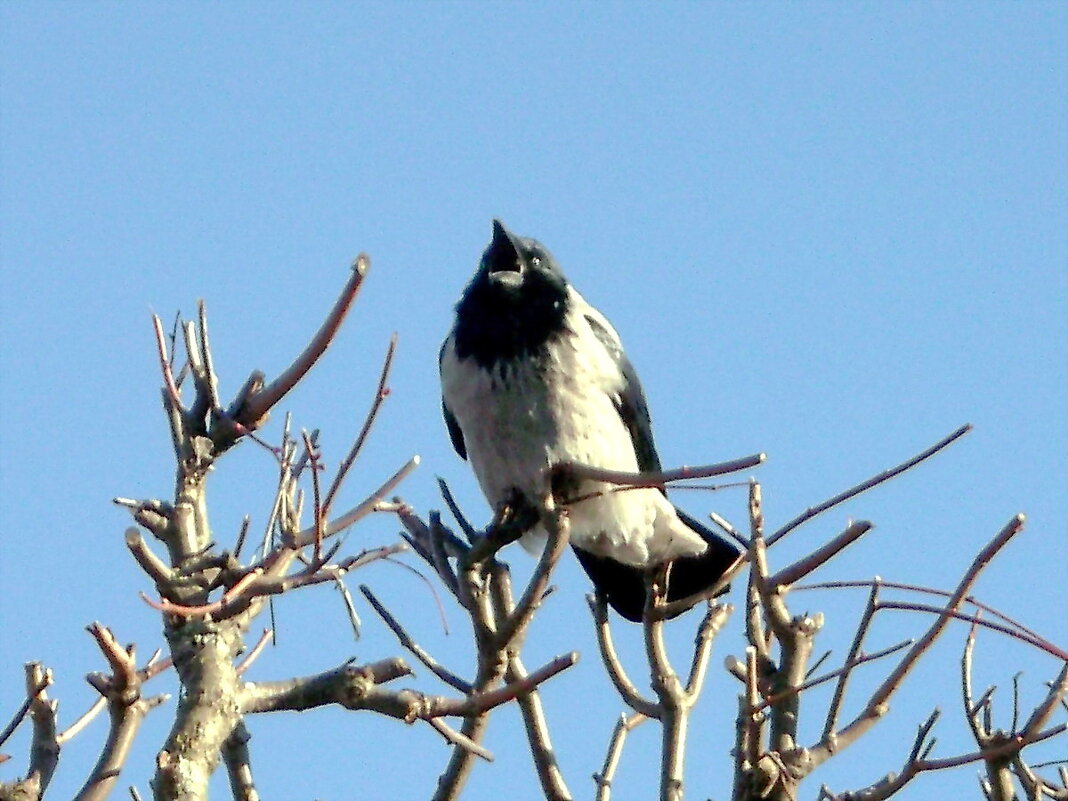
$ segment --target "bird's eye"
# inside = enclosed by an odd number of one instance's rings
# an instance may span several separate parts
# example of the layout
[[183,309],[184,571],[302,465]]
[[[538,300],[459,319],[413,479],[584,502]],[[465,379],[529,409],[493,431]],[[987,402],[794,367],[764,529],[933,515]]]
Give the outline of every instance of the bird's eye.
[[541,263],[540,257],[535,255],[531,257],[530,262],[533,267],[538,267]]

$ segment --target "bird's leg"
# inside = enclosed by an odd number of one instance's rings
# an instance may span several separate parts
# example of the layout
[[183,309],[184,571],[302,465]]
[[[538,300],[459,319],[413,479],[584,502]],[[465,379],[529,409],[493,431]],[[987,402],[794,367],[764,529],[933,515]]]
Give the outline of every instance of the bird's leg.
[[646,574],[646,598],[644,616],[647,620],[659,618],[658,609],[666,603],[668,596],[672,563],[670,561],[648,568]]
[[[592,496],[589,494],[584,496],[580,494],[581,481],[576,477],[569,464],[558,464],[550,467],[548,473],[550,491],[554,499],[559,505],[566,506]],[[598,492],[592,495],[598,495],[602,493]]]
[[468,553],[465,560],[468,565],[476,564],[491,558],[503,547],[519,539],[525,534],[538,522],[539,516],[538,511],[518,490],[514,490],[509,499],[498,507],[493,520],[487,528],[483,537],[477,541]]

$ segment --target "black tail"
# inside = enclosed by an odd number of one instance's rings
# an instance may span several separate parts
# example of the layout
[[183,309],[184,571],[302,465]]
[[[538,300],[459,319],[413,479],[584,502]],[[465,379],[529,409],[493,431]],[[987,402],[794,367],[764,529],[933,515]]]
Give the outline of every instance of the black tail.
[[[667,591],[667,602],[679,600],[705,592],[716,584],[737,560],[740,554],[739,548],[708,530],[680,510],[676,510],[683,522],[701,536],[709,545],[708,550],[700,556],[677,558],[672,564]],[[596,555],[575,547],[574,551],[580,563],[593,582],[598,592],[603,594],[612,608],[628,621],[642,622],[646,596],[645,577],[648,569],[627,565],[607,557]]]

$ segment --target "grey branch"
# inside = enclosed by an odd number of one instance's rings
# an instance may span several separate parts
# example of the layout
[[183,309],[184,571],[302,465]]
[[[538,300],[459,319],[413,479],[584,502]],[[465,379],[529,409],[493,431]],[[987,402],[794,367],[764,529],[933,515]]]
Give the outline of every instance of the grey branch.
[[494,690],[457,699],[434,696],[411,690],[387,691],[379,686],[412,673],[402,658],[392,658],[361,666],[347,664],[318,675],[277,682],[247,683],[242,690],[240,708],[243,713],[258,713],[282,710],[301,711],[322,706],[337,704],[351,710],[372,710],[410,723],[416,720],[447,716],[475,716],[514,699],[571,666],[577,661],[578,656],[573,652],[555,659],[523,679]]
[[43,797],[57,767],[61,747],[57,740],[56,714],[57,702],[48,699],[47,688],[52,682],[51,672],[38,662],[29,662],[25,666],[26,701],[4,731],[5,740],[28,714],[31,720],[33,730],[30,748],[29,767],[25,778],[8,783],[0,783],[0,798],[4,801],[37,801]]
[[90,674],[88,680],[107,702],[110,720],[110,727],[107,741],[98,761],[74,801],[103,801],[111,792],[129,755],[130,750],[144,717],[150,709],[164,700],[163,696],[146,699],[140,694],[143,676],[136,667],[135,652],[132,646],[124,648],[118,642],[110,630],[98,623],[94,623],[87,628],[96,641],[111,669],[111,675]]
[[627,674],[617,654],[611,632],[607,610],[607,601],[601,596],[588,595],[587,600],[594,619],[597,638],[602,660],[608,671],[609,677],[624,702],[636,712],[648,718],[660,719],[661,710],[658,704],[642,696]]
[[[533,692],[519,694],[516,699],[524,724],[534,764],[546,801],[570,801],[571,797],[554,752],[546,719],[539,695]],[[509,572],[502,566],[491,566],[491,592],[495,619],[507,622],[516,621],[517,628],[512,631],[521,631],[525,629],[534,610],[532,606],[525,611],[514,603]],[[498,633],[498,639],[507,658],[505,680],[510,683],[528,680],[528,674],[519,653],[512,641],[514,634],[507,640],[502,628]],[[553,549],[553,537],[566,543],[567,531],[556,531],[545,550]],[[557,561],[555,557],[542,563],[536,570],[536,574],[543,570],[547,573]],[[525,595],[539,583],[533,577]]]
[[616,770],[620,761],[625,740],[628,733],[642,723],[650,718],[635,712],[629,716],[621,715],[614,728],[609,743],[603,766],[600,772],[593,774],[593,779],[596,786],[595,801],[610,801],[612,784]]
[[492,753],[479,743],[471,739],[462,733],[453,729],[440,718],[430,718],[426,721],[431,728],[439,733],[450,743],[464,749],[486,761],[493,762],[494,758]]
[[235,728],[231,735],[225,742],[222,749],[222,757],[225,764],[234,801],[259,801],[260,797],[254,785],[251,766],[251,759],[248,747],[250,735],[242,721]]
[[[495,558],[507,538],[498,536],[494,523],[485,534],[475,531],[460,512],[443,482],[439,481],[447,504],[468,536],[466,543],[449,531],[436,512],[430,512],[428,525],[399,499],[392,505],[406,530],[403,536],[416,553],[434,570],[471,618],[477,659],[476,675],[469,685],[469,697],[484,698],[504,691],[506,700],[515,699],[520,709],[533,759],[545,797],[551,801],[565,801],[571,798],[553,751],[547,723],[537,691],[540,670],[528,675],[519,653],[531,619],[546,596],[552,570],[568,543],[569,527],[566,513],[555,506],[547,494],[537,512],[550,537],[532,576],[517,602],[513,595],[508,567]],[[435,790],[434,801],[457,799],[470,774],[473,758],[478,752],[470,744],[478,745],[487,727],[489,706],[470,709],[459,734],[469,742],[458,742]],[[462,679],[440,669],[426,653],[414,648],[414,642],[381,604],[374,604],[373,595],[364,593],[397,636],[420,660],[451,686],[463,686]],[[578,656],[574,653],[554,660],[561,670],[571,665]],[[502,680],[508,682],[503,689],[494,689]]]

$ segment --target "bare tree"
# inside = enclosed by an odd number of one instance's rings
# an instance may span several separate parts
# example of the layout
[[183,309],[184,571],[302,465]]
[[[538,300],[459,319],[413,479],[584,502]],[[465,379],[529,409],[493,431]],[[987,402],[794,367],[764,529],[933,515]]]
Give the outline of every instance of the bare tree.
[[[158,317],[153,324],[163,382],[162,397],[176,462],[175,489],[169,499],[115,499],[138,523],[125,531],[125,545],[155,587],[155,598],[144,598],[162,617],[167,650],[138,667],[136,652],[98,622],[89,627],[109,670],[87,676],[101,698],[65,731],[59,731],[50,670],[35,662],[25,667],[26,700],[0,734],[1,748],[25,719],[30,721],[29,767],[24,777],[0,784],[0,800],[44,799],[64,745],[105,708],[111,721],[107,741],[76,799],[102,800],[115,789],[144,716],[169,699],[143,692],[147,681],[173,667],[181,685],[170,732],[157,755],[152,790],[157,801],[205,799],[210,775],[223,765],[235,800],[257,800],[247,725],[249,715],[334,705],[430,726],[452,746],[432,795],[441,800],[460,798],[478,760],[491,757],[485,741],[489,716],[501,704],[517,703],[541,791],[549,801],[586,797],[609,801],[629,731],[651,719],[660,725],[660,799],[681,800],[688,732],[704,722],[692,714],[708,675],[713,644],[735,607],[715,601],[723,585],[682,603],[664,601],[671,570],[650,572],[643,626],[646,681],[635,681],[618,655],[604,598],[588,599],[601,660],[626,712],[618,720],[593,783],[574,793],[559,765],[537,688],[578,661],[574,650],[529,671],[521,656],[531,621],[549,592],[552,572],[569,541],[568,501],[552,496],[553,474],[565,471],[611,483],[620,491],[748,470],[763,462],[762,454],[700,468],[634,475],[570,464],[547,470],[539,516],[550,538],[529,581],[518,591],[499,550],[521,534],[503,513],[483,531],[468,522],[443,481],[440,489],[459,535],[434,510],[422,516],[392,493],[419,463],[414,456],[352,508],[339,514],[333,508],[339,489],[361,452],[387,391],[395,343],[390,343],[366,419],[332,479],[325,478],[317,432],[294,433],[288,415],[277,446],[257,435],[273,409],[332,343],[368,271],[368,260],[361,255],[327,318],[291,366],[271,382],[255,371],[225,407],[219,395],[204,304],[193,321],[177,323],[168,337]],[[910,672],[954,619],[971,623],[960,664],[963,716],[977,744],[973,752],[934,758],[932,732],[939,712],[923,720],[899,770],[847,793],[820,788],[820,799],[886,799],[922,774],[979,762],[986,769],[981,791],[991,800],[1068,798],[1068,771],[1063,764],[1035,766],[1024,759],[1028,746],[1065,734],[1068,653],[969,595],[979,574],[1024,525],[1023,515],[1012,517],[977,555],[952,591],[882,581],[799,583],[866,534],[872,525],[860,520],[792,564],[772,569],[773,546],[805,522],[919,464],[968,432],[967,425],[907,461],[809,509],[766,536],[761,485],[750,481],[747,534],[714,513],[711,521],[742,545],[745,553],[721,585],[748,568],[744,613],[745,641],[726,662],[739,687],[731,797],[736,801],[795,799],[811,772],[872,732]],[[475,674],[466,678],[435,660],[366,584],[359,591],[406,650],[446,686],[445,695],[396,685],[413,673],[405,659],[395,655],[360,664],[349,661],[312,675],[251,683],[242,677],[270,639],[269,630],[248,650],[246,633],[276,596],[325,582],[337,585],[354,618],[356,610],[343,582],[349,572],[407,550],[426,564],[469,621]],[[976,632],[981,627],[1016,639],[1065,663],[1034,710],[1002,732],[993,724],[992,689],[976,698],[971,685]],[[209,521],[208,478],[223,455],[242,439],[259,443],[278,466],[276,491],[260,545],[250,548],[247,517],[230,549],[219,548]],[[823,615],[790,611],[795,592],[866,586],[869,596],[843,662],[819,674],[826,658],[813,659]],[[341,533],[373,513],[395,514],[403,528],[402,540],[344,556]],[[881,611],[903,609],[932,619],[916,639],[865,650],[872,621]],[[851,721],[841,722],[849,681],[859,666],[877,662],[891,667]],[[672,665],[664,641],[666,627],[688,625],[679,613],[703,605],[687,670]],[[823,709],[800,706],[809,690],[833,682],[833,697]],[[799,726],[804,714],[822,720],[820,737],[802,743]],[[887,589],[906,594],[906,600],[884,600]],[[157,554],[144,532],[166,549],[166,558]],[[1056,766],[1056,781],[1040,771]]]

